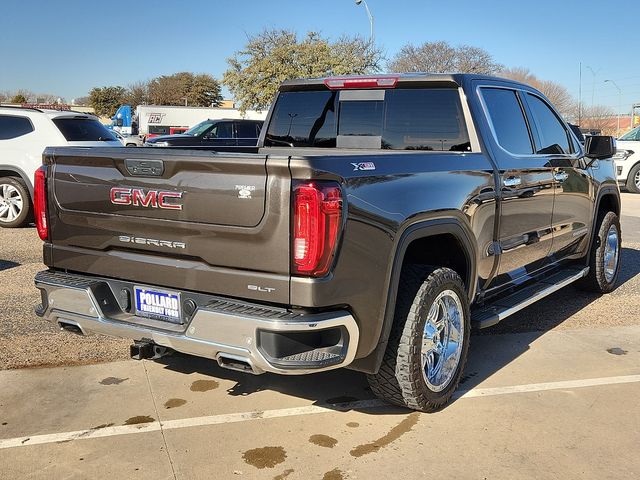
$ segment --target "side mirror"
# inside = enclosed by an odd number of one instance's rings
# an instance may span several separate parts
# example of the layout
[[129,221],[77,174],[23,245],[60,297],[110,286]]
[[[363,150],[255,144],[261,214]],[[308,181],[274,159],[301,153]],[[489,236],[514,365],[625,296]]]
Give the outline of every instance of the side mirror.
[[592,162],[596,160],[611,158],[616,152],[616,143],[614,137],[610,136],[588,136],[585,140],[585,145],[586,157],[590,158]]

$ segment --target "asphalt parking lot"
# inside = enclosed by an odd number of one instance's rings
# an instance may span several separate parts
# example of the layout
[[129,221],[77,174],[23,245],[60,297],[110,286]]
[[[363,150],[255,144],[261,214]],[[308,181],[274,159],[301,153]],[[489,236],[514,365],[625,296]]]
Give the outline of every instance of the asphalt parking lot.
[[504,478],[638,478],[640,474],[640,317],[640,196],[623,194],[623,264],[618,288],[607,296],[586,295],[570,286],[495,327],[473,337],[469,362],[456,401],[436,414],[420,414],[386,406],[373,398],[362,375],[345,370],[304,377],[251,376],[220,369],[208,361],[175,355],[156,362],[127,360],[129,342],[99,337],[84,338],[58,332],[31,313],[39,297],[32,285],[33,276],[40,268],[40,244],[34,229],[0,230],[0,474],[0,478],[85,478],[90,475],[115,478],[169,478],[362,479],[391,477]]

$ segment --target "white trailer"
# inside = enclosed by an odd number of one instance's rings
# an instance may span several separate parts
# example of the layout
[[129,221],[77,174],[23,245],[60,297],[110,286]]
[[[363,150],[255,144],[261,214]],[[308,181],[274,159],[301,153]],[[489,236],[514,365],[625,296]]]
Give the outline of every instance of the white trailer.
[[246,111],[243,115],[239,110],[230,108],[187,107],[181,106],[167,106],[141,105],[136,108],[136,112],[139,134],[149,136],[165,135],[182,132],[203,121],[209,119],[238,119],[265,120],[267,111]]

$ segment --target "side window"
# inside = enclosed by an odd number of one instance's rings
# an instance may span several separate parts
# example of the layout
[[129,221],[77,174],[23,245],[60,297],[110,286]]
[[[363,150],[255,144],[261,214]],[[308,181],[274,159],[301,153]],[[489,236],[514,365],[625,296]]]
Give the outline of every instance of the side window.
[[33,126],[28,118],[24,117],[7,115],[0,115],[0,140],[14,139],[32,132],[34,131]]
[[236,122],[236,132],[237,138],[257,138],[256,131],[256,124],[252,122]]
[[515,91],[506,89],[494,88],[482,88],[482,96],[487,107],[489,116],[495,132],[497,140],[501,147],[513,154],[533,154],[533,149],[525,117]]
[[571,152],[568,135],[566,129],[561,121],[543,100],[536,96],[527,93],[526,98],[534,121],[537,127],[540,143],[536,152],[538,154],[567,154]]
[[206,137],[216,139],[228,139],[233,138],[232,127],[233,126],[232,122],[219,122],[207,133]]

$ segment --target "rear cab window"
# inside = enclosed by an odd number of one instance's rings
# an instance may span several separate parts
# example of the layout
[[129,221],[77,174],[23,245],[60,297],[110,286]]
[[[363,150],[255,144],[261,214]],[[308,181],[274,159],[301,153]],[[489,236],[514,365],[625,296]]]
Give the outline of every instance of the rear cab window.
[[459,93],[457,88],[407,88],[399,87],[394,89],[286,91],[279,94],[265,138],[265,146],[282,146],[328,148],[366,148],[396,150],[446,151],[472,151]]
[[29,118],[20,116],[10,115],[0,115],[0,140],[7,140],[17,138],[28,134],[34,131],[34,128]]
[[94,119],[86,117],[57,117],[52,119],[53,122],[63,135],[67,141],[117,141],[117,138],[104,126],[98,121]]

